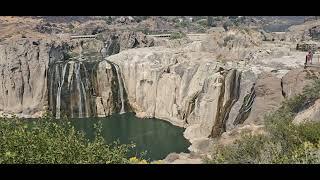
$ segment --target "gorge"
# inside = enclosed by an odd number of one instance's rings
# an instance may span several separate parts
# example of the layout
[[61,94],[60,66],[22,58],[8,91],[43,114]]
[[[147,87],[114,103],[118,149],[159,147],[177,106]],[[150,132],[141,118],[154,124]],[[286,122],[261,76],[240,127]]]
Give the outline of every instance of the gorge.
[[[80,124],[85,124],[93,119],[123,117],[134,120],[126,125],[138,130],[138,118],[142,121],[166,121],[177,127],[167,126],[156,129],[162,125],[155,123],[151,128],[151,134],[159,132],[166,133],[166,128],[183,128],[183,132],[178,130],[170,137],[164,135],[165,139],[176,136],[179,147],[174,147],[174,140],[168,140],[170,148],[165,153],[177,151],[193,154],[197,160],[203,156],[207,156],[213,143],[230,143],[243,132],[261,133],[264,122],[264,116],[280,107],[283,101],[301,92],[303,87],[311,83],[312,78],[316,79],[320,77],[320,68],[303,69],[305,52],[295,49],[296,45],[305,35],[298,25],[293,27],[291,31],[282,33],[263,32],[259,30],[236,27],[224,30],[213,28],[209,31],[201,34],[198,39],[193,39],[188,36],[177,39],[171,39],[151,38],[139,32],[102,32],[103,39],[70,40],[56,35],[46,38],[41,38],[32,36],[25,38],[16,37],[0,42],[0,111],[2,116],[9,115],[15,115],[22,118],[38,118],[49,112],[57,119],[69,118],[78,119]],[[126,127],[117,131],[125,130],[129,134],[130,128]],[[164,159],[165,155],[161,152],[161,156],[152,156]],[[186,143],[183,135],[191,144]],[[178,161],[181,156],[173,159]],[[162,148],[159,144],[156,148]]]

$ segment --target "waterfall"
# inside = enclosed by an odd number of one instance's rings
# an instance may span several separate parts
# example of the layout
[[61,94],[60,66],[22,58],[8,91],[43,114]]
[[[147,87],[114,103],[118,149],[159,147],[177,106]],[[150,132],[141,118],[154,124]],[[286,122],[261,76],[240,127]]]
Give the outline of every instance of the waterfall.
[[[89,108],[89,104],[86,103],[88,103],[87,100],[87,93],[83,82],[81,80],[81,86],[84,93],[84,101],[85,113],[85,117],[89,118],[87,117],[89,117],[89,111],[88,113]],[[86,66],[83,66],[85,74],[85,84],[88,85],[89,83],[88,77],[89,77],[87,73],[87,71]]]
[[70,66],[68,78],[67,83],[68,81],[68,89],[70,89],[70,86],[72,82],[73,73],[69,73],[74,71],[74,62],[70,62],[72,63],[68,62],[69,65],[70,63]]
[[50,100],[49,98],[50,102],[49,100],[49,105],[53,104],[53,91],[54,93],[53,88],[53,81],[54,83],[53,78],[54,77],[52,73],[52,72],[49,71],[50,81],[50,85],[49,92],[50,92],[49,96]]
[[121,102],[121,107],[120,114],[126,113],[125,112],[124,107],[124,103],[123,90],[123,86],[121,81],[120,72],[119,74],[119,69],[118,65],[113,66],[115,67],[117,75],[119,87],[119,90]]
[[75,71],[76,77],[77,89],[79,93],[79,99],[78,106],[79,114],[79,118],[83,118],[82,103],[82,93],[80,83],[83,83],[81,82],[80,71],[80,62],[79,64],[77,63],[76,62]]
[[[61,82],[58,82],[59,86],[58,87],[57,95],[56,104],[56,118],[59,119],[60,119],[61,114],[60,110],[61,102],[61,91],[64,81],[65,74],[66,72],[67,64],[65,64],[63,68],[62,77]],[[57,65],[56,67],[58,67]]]
[[84,103],[85,113],[85,117],[89,117],[88,114],[89,116],[88,110],[86,97],[86,93],[85,88],[82,81],[81,82],[81,86],[84,93]]
[[[92,116],[96,116],[97,108],[96,100],[99,95],[97,84],[97,72],[96,68],[100,61],[89,61],[85,59],[83,60],[72,60],[55,62],[49,65],[48,74],[48,96],[49,110],[51,110],[56,119],[60,119],[62,115],[62,112],[65,112],[68,117],[75,118],[83,118]],[[122,103],[121,112],[119,113],[124,113],[125,109],[124,104],[124,95],[123,84],[120,72],[118,66],[116,66],[118,76],[119,88],[114,92],[119,94],[119,100],[115,100],[116,104],[120,104],[120,97]],[[114,68],[114,76],[117,75]],[[117,82],[113,85],[117,86]]]
[[90,80],[91,78],[88,73],[84,63],[77,61],[71,61],[64,63],[58,63],[53,65],[50,70],[50,76],[49,80],[50,82],[49,86],[50,90],[49,98],[51,109],[55,111],[55,117],[60,120],[61,116],[61,109],[62,109],[73,118],[78,118],[89,117],[92,109],[93,109],[91,101],[91,93],[88,89],[90,90],[91,84]]

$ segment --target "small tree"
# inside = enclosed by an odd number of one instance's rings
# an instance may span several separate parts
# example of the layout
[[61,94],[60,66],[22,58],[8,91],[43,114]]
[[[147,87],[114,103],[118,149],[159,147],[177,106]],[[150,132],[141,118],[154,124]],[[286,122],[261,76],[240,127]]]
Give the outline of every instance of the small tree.
[[105,20],[108,25],[110,25],[112,22],[112,17],[110,16],[108,16],[106,20]]
[[170,35],[170,39],[180,39],[187,36],[186,35],[186,34],[182,32],[174,32]]
[[208,16],[207,19],[207,26],[211,27],[212,25],[213,27],[213,21],[214,23],[213,18],[212,16]]

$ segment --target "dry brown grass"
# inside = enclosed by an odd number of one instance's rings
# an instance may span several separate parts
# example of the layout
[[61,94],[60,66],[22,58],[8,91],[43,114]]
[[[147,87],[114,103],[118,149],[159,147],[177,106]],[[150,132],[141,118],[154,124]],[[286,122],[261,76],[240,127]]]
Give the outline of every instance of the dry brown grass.
[[22,36],[33,38],[48,38],[48,35],[37,32],[33,29],[43,20],[28,17],[8,16],[1,16],[0,19],[0,38],[3,42],[4,41],[9,39],[22,38]]

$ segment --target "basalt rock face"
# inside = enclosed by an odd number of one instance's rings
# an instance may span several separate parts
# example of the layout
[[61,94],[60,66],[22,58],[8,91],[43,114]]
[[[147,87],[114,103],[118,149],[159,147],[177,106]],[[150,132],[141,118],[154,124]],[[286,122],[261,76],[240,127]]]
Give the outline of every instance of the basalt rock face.
[[187,138],[192,139],[203,137],[216,137],[222,134],[226,129],[226,123],[229,118],[229,113],[234,105],[238,100],[241,94],[239,92],[241,76],[241,72],[234,69],[226,69],[216,62],[205,59],[194,61],[175,51],[168,48],[149,48],[147,49],[128,50],[113,56],[108,57],[109,60],[119,65],[122,73],[126,92],[127,92],[129,103],[138,116],[145,117],[155,117],[166,120],[176,125],[187,127],[185,134]]
[[[229,132],[237,132],[239,128],[260,127],[263,123],[263,116],[279,107],[282,101],[302,91],[301,87],[310,82],[308,78],[320,77],[318,72],[310,68],[306,70],[294,70],[281,77],[276,73],[272,67],[267,67],[260,61],[255,64],[244,65],[240,62],[219,62],[214,58],[216,53],[196,42],[190,44],[184,47],[171,48],[167,47],[154,47],[131,49],[120,52],[105,59],[101,57],[89,57],[89,53],[79,57],[67,57],[65,52],[76,51],[77,44],[68,44],[27,39],[21,39],[14,41],[3,42],[0,46],[0,63],[1,67],[0,88],[0,107],[2,112],[18,114],[29,117],[39,117],[43,111],[49,110],[58,118],[64,115],[75,118],[82,117],[107,116],[112,114],[131,110],[141,117],[154,117],[166,120],[175,125],[186,127],[184,134],[192,143],[201,144],[203,139],[220,137]],[[97,46],[87,45],[96,51],[101,48],[101,43],[93,42]],[[129,42],[124,44],[128,44],[127,48],[140,46],[131,46]],[[227,46],[234,41],[228,41]],[[270,60],[264,57],[264,61]],[[119,47],[121,43],[117,40]]]
[[254,85],[255,98],[254,103],[253,101],[251,112],[247,119],[245,120],[244,124],[252,124],[259,125],[263,124],[264,119],[264,115],[273,111],[277,109],[280,105],[284,98],[282,94],[281,79],[278,78],[272,74],[268,73],[263,73],[257,80],[255,86]]
[[312,105],[308,108],[302,111],[297,114],[293,121],[294,124],[298,124],[307,122],[314,121],[319,122],[320,120],[320,99],[319,99],[315,101],[313,105]]
[[[291,96],[288,89],[292,88],[292,91],[299,91],[293,85],[290,79],[285,76],[283,77],[267,68],[256,71],[254,66],[238,66],[232,63],[226,64],[210,59],[211,55],[204,52],[200,55],[196,52],[162,47],[153,47],[127,50],[107,58],[110,61],[118,65],[122,73],[125,87],[124,88],[128,95],[128,101],[134,112],[141,117],[154,117],[166,120],[176,125],[186,127],[184,134],[192,143],[202,139],[219,137],[224,133],[241,127],[260,126],[264,125],[264,116],[269,113],[277,109],[286,98]],[[301,83],[304,77],[301,77]]]
[[0,45],[0,69],[1,73],[0,82],[1,83],[0,90],[0,108],[2,112],[9,113],[31,115],[42,112],[46,109],[47,104],[47,72],[49,63],[64,59],[66,46],[62,44],[58,44],[51,42],[40,41],[24,39],[22,39],[15,41],[9,41]]
[[1,73],[0,80],[0,110],[2,114],[14,114],[23,117],[39,117],[47,110],[51,111],[55,117],[59,118],[63,115],[70,117],[82,117],[107,116],[113,113],[118,112],[122,109],[126,110],[129,109],[124,101],[126,96],[125,91],[120,98],[120,90],[123,85],[122,78],[118,78],[121,74],[115,64],[102,59],[102,57],[85,57],[82,59],[69,59],[68,52],[72,49],[72,45],[50,41],[26,39],[20,39],[12,41],[4,42],[0,45],[0,69]]
[[126,32],[111,33],[105,38],[106,40],[106,53],[107,55],[111,55],[119,53],[119,52],[124,50],[133,48],[150,47],[154,46],[154,40],[151,38],[149,38],[144,34],[140,32],[136,32],[124,31]]
[[[113,114],[111,113],[116,113],[120,112],[122,108],[122,104],[121,102],[124,101],[123,103],[124,107],[123,107],[125,110],[129,110],[128,104],[125,98],[126,98],[126,94],[124,91],[124,99],[121,99],[120,92],[119,93],[120,88],[123,88],[123,83],[122,81],[118,82],[119,78],[122,79],[122,77],[117,78],[117,76],[122,74],[117,73],[118,69],[115,64],[108,62],[104,60],[98,64],[98,66],[96,74],[96,109],[96,116],[100,117],[104,117]],[[119,85],[122,84],[122,86]]]
[[316,26],[312,27],[310,30],[309,28],[310,36],[313,38],[311,39],[318,40],[320,39],[320,26]]
[[315,67],[308,67],[307,69],[299,68],[290,71],[282,78],[283,94],[284,94],[286,98],[291,98],[298,94],[302,93],[304,87],[311,84],[314,80],[315,79],[319,79],[320,77],[320,72],[319,68]]
[[243,123],[249,115],[251,111],[253,103],[255,99],[255,93],[254,89],[255,83],[257,79],[257,75],[251,71],[245,70],[247,71],[242,71],[239,78],[239,85],[235,91],[238,91],[238,99],[233,105],[228,115],[228,118],[226,122],[226,129],[227,131],[232,129],[238,125]]

